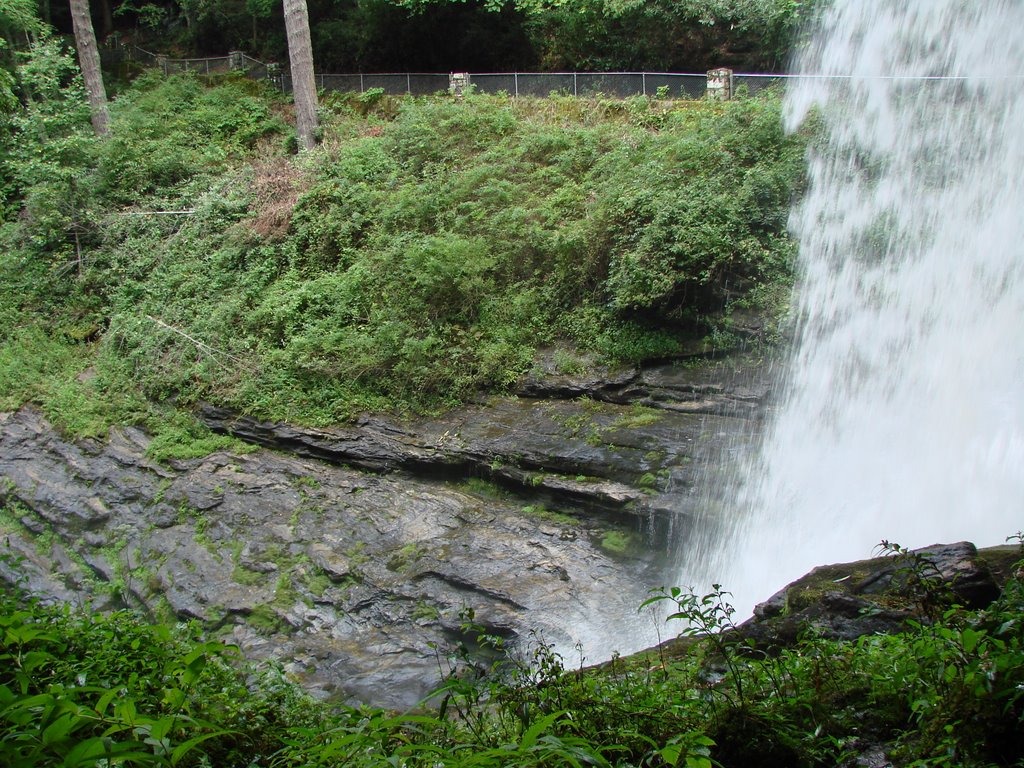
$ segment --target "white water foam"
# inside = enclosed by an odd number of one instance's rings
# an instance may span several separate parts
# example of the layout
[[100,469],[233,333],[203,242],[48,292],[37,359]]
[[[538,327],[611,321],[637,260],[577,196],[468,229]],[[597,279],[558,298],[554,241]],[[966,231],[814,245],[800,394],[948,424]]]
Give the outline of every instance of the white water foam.
[[1024,526],[1024,77],[1024,2],[948,0],[840,0],[822,14],[818,33],[800,61],[799,71],[813,75],[790,84],[785,117],[793,130],[811,116],[822,124],[824,137],[811,151],[808,191],[790,221],[800,249],[800,278],[794,302],[795,342],[778,409],[768,424],[760,452],[737,469],[726,509],[705,520],[705,534],[681,546],[680,582],[702,588],[716,581],[732,590],[740,613],[817,564],[867,558],[883,537],[911,547],[965,539],[985,546],[999,543]]

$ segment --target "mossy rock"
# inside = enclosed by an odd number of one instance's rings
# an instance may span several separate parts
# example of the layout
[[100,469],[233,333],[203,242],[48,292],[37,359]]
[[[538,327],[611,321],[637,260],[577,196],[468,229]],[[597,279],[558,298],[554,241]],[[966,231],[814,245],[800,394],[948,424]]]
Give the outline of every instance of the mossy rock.
[[1003,573],[1009,573],[1011,554],[1002,549],[982,556],[968,541],[954,544],[932,546],[913,551],[892,549],[892,555],[844,564],[821,566],[789,585],[755,608],[755,617],[741,627],[741,631],[758,645],[774,647],[791,645],[808,632],[835,639],[852,640],[863,635],[903,631],[910,620],[930,620],[954,602],[974,608],[983,608],[995,600],[1001,590],[993,576],[991,562]]

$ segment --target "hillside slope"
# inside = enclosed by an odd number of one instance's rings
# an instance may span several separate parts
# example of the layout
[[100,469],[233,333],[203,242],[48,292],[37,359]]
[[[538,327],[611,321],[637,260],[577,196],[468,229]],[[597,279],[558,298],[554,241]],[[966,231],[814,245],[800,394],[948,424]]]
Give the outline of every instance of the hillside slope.
[[311,153],[292,157],[287,104],[255,83],[232,79],[214,84],[153,74],[142,78],[111,104],[113,138],[101,143],[89,136],[76,95],[66,89],[14,116],[3,167],[6,216],[0,235],[4,342],[0,343],[0,408],[34,400],[58,424],[78,434],[102,433],[111,422],[166,421],[165,415],[147,416],[152,402],[210,400],[261,417],[315,424],[340,422],[363,410],[422,411],[453,404],[482,390],[503,390],[530,369],[538,346],[561,346],[557,362],[565,373],[585,369],[595,358],[614,365],[668,357],[696,349],[728,349],[742,338],[768,338],[788,292],[792,246],[784,231],[788,208],[801,176],[804,137],[782,135],[778,101],[770,96],[724,104],[689,101],[471,98],[392,99],[375,92],[326,100],[322,147]]

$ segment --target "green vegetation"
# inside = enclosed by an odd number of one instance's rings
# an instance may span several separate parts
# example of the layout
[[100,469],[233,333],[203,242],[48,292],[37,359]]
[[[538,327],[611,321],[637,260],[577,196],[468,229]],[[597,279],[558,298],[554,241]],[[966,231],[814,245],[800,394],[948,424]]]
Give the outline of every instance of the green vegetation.
[[[286,154],[295,139],[283,121],[281,97],[248,80],[144,75],[111,103],[112,135],[106,142],[93,138],[70,58],[45,37],[15,71],[27,105],[7,117],[0,150],[0,408],[35,402],[68,433],[100,436],[115,423],[141,423],[156,436],[150,453],[160,459],[185,458],[233,445],[160,403],[188,406],[203,398],[263,417],[317,424],[336,422],[363,410],[430,410],[452,404],[481,389],[505,389],[530,367],[538,344],[557,344],[614,364],[678,354],[687,338],[729,338],[733,311],[777,313],[790,277],[791,246],[783,229],[801,173],[804,138],[783,136],[776,96],[725,103],[498,98],[358,99],[335,95],[324,99],[323,147],[296,159]],[[576,370],[576,352],[562,352],[561,366]]]
[[[1024,719],[1024,562],[1018,563],[1000,598],[985,610],[970,611],[949,603],[949,592],[928,585],[928,565],[910,560],[908,569],[911,598],[929,592],[929,606],[944,605],[934,621],[923,619],[903,634],[866,636],[849,643],[809,635],[791,647],[766,656],[733,632],[732,611],[720,587],[704,597],[677,588],[656,593],[648,603],[667,602],[686,640],[629,660],[617,659],[597,670],[569,670],[550,647],[540,642],[528,658],[512,657],[466,613],[462,629],[467,643],[438,656],[447,680],[421,711],[401,714],[312,702],[272,669],[254,673],[231,648],[205,641],[194,627],[147,626],[128,614],[95,615],[37,603],[16,592],[0,593],[0,761],[9,766],[100,765],[105,760],[136,766],[421,766],[592,766],[787,767],[842,765],[873,745],[881,745],[899,766],[1024,766],[1024,747],[1019,737]],[[277,631],[280,619],[268,605],[249,618],[265,632]],[[466,648],[488,647],[500,659],[488,670]],[[420,603],[411,608],[414,619],[431,621],[440,617],[434,607]]]
[[467,492],[491,501],[501,501],[511,498],[511,494],[506,490],[494,482],[480,478],[470,477],[464,481],[463,486]]
[[302,574],[305,587],[312,596],[318,598],[322,597],[327,590],[332,586],[332,581],[329,575],[322,569],[310,563],[306,565],[305,569]]
[[621,556],[628,554],[637,550],[638,546],[638,536],[634,533],[629,531],[609,530],[602,534],[599,544],[602,549],[611,554]]
[[236,562],[233,568],[231,577],[234,582],[244,586],[255,586],[267,582],[268,578],[267,574],[250,569],[241,564]]
[[555,510],[551,510],[542,504],[534,504],[522,507],[520,511],[529,516],[544,521],[566,526],[578,526],[580,521],[571,515]]
[[631,405],[631,412],[623,415],[611,425],[610,429],[616,429],[631,430],[654,425],[662,418],[663,414],[659,409],[648,407],[638,402]]
[[386,567],[391,571],[400,572],[404,573],[412,569],[418,561],[424,557],[427,553],[421,544],[416,542],[410,542],[392,553],[387,562]]

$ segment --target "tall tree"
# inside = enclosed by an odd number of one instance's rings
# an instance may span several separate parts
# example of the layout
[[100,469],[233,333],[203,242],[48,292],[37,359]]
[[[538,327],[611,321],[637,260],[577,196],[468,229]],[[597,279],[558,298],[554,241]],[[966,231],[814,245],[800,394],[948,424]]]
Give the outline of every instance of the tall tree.
[[306,0],[283,0],[285,22],[290,64],[293,95],[296,114],[297,130],[300,147],[307,150],[315,147],[318,123],[317,112],[317,96],[313,64],[311,41]]
[[100,59],[89,8],[88,0],[70,0],[70,6],[77,51],[91,112],[91,120],[95,133],[100,136],[109,134],[109,117],[106,94],[100,67]]

